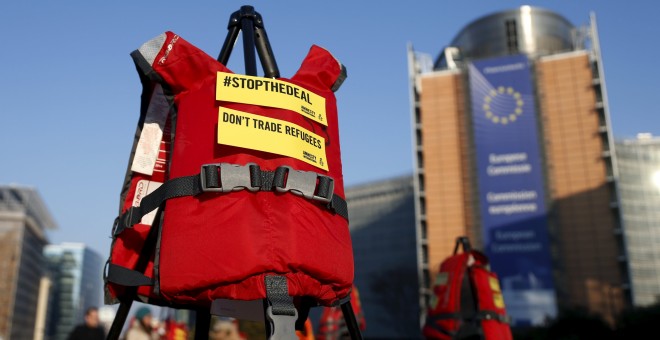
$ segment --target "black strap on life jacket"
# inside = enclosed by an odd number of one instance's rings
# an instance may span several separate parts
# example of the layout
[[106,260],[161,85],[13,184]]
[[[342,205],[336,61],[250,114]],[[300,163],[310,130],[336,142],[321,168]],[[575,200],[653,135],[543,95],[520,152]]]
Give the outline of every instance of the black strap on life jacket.
[[138,271],[134,270],[118,265],[111,263],[106,263],[107,269],[104,274],[106,274],[104,278],[106,282],[110,282],[122,285],[127,287],[148,286],[154,285],[154,279],[151,278]]
[[346,200],[334,194],[334,178],[310,171],[300,171],[287,166],[280,166],[274,171],[263,171],[258,165],[251,163],[244,166],[226,163],[203,164],[199,174],[171,179],[142,199],[139,206],[130,208],[116,219],[113,226],[113,237],[119,235],[122,231],[139,223],[143,216],[157,208],[168,199],[186,196],[194,196],[208,192],[220,192],[224,193],[243,190],[254,191],[268,191],[287,192],[304,197],[310,200],[324,203],[327,209],[339,215],[348,220],[348,212]]
[[510,321],[510,317],[506,315],[498,314],[497,312],[489,310],[482,310],[477,313],[476,317],[480,320],[494,320],[503,323],[507,323],[507,325]]
[[265,278],[265,285],[268,305],[266,309],[266,314],[268,321],[268,327],[267,332],[269,335],[268,339],[275,340],[287,340],[297,338],[295,331],[295,324],[298,317],[298,313],[293,302],[293,297],[289,296],[286,276],[268,275]]

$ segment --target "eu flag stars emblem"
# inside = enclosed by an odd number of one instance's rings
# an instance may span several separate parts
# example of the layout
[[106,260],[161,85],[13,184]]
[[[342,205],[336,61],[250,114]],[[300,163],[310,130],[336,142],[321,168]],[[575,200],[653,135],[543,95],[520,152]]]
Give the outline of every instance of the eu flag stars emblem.
[[516,91],[511,87],[500,86],[496,89],[492,89],[483,99],[483,108],[486,118],[496,124],[506,125],[515,122],[520,115],[522,115],[524,102],[520,93]]

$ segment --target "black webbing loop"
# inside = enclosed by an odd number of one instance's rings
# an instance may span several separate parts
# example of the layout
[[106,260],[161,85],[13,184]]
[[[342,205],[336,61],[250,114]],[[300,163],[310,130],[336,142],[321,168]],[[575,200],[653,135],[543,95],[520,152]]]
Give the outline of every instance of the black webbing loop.
[[201,187],[199,175],[175,178],[165,183],[151,193],[145,196],[141,201],[139,206],[130,208],[120,216],[113,228],[114,229],[113,236],[120,234],[124,229],[129,228],[138,223],[144,216],[160,206],[165,201],[172,198],[186,196],[194,196],[203,192]]
[[284,187],[285,182],[288,171],[289,170],[283,167],[279,167],[274,171],[273,178],[273,186],[282,187]]
[[331,202],[327,205],[327,208],[331,211],[343,217],[347,220],[349,220],[348,209],[347,202],[343,199],[337,195],[333,195]]
[[273,314],[278,315],[289,315],[291,316],[296,315],[296,310],[293,302],[293,298],[289,295],[286,277],[282,276],[269,275],[265,277],[266,291],[269,302],[273,308]]
[[428,316],[427,317],[427,322],[434,322],[439,320],[452,319],[462,319],[462,315],[459,313],[438,313],[440,314],[436,314]]
[[295,324],[298,314],[293,301],[293,297],[289,295],[286,277],[273,275],[269,275],[265,277],[266,294],[269,306],[268,306],[266,315],[271,325],[271,333],[268,339],[275,340],[287,340],[297,338],[295,334]]
[[273,189],[274,177],[275,173],[271,171],[267,171],[261,170],[257,173],[256,170],[252,176],[258,176],[260,179],[260,187],[262,191],[270,191]]
[[457,335],[458,332],[454,331],[450,331],[441,327],[441,326],[436,323],[430,323],[427,321],[425,325],[439,332],[449,336],[453,339],[455,335]]
[[205,171],[203,171],[203,175],[205,176],[205,182],[207,187],[210,188],[220,188],[220,178],[218,170],[219,170],[219,166],[215,165],[216,164],[211,164],[206,167]]
[[137,271],[129,269],[125,267],[110,263],[108,265],[106,280],[110,282],[129,287],[140,286],[151,286],[154,284],[154,280]]
[[249,164],[249,166],[250,178],[252,187],[259,187],[261,191],[262,190],[269,190],[273,186],[268,187],[264,180],[264,176],[267,172],[266,171],[262,171],[258,165],[254,164]]
[[335,82],[331,88],[332,92],[336,92],[340,87],[343,83],[347,77],[347,71],[346,67],[342,64],[340,63],[341,70],[339,75]]
[[318,180],[317,195],[321,197],[331,197],[333,194],[332,190],[334,189],[334,181],[331,177],[325,176],[320,176]]
[[509,317],[505,315],[498,314],[497,312],[488,310],[482,310],[477,313],[477,318],[481,320],[495,320],[504,323],[508,323],[509,321]]

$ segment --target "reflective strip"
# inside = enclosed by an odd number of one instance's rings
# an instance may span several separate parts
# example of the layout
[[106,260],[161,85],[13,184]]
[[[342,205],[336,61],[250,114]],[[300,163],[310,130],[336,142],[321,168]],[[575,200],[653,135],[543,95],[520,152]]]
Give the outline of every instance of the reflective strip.
[[138,50],[149,64],[149,65],[153,65],[155,59],[158,54],[162,48],[167,37],[165,33],[163,33],[158,36],[150,40],[142,45]]

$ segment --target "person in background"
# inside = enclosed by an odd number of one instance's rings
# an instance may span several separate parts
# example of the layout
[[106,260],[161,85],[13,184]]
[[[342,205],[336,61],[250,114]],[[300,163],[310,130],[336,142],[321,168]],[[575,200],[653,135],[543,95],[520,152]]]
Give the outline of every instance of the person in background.
[[315,340],[314,331],[312,323],[310,319],[309,318],[305,320],[304,329],[300,330],[296,330],[296,335],[298,336],[298,340]]
[[221,318],[215,322],[211,328],[209,336],[209,340],[242,340],[244,339],[240,334],[238,327],[237,321],[233,319],[229,318]]
[[151,311],[147,306],[142,306],[136,311],[135,315],[135,319],[132,325],[126,334],[125,340],[154,340],[159,339],[158,333],[153,329],[152,322],[152,316]]
[[84,323],[79,325],[75,327],[66,340],[101,340],[105,339],[105,333],[104,329],[100,326],[99,322],[98,309],[94,307],[89,307],[86,311],[84,318]]

